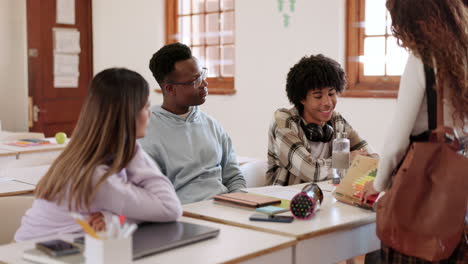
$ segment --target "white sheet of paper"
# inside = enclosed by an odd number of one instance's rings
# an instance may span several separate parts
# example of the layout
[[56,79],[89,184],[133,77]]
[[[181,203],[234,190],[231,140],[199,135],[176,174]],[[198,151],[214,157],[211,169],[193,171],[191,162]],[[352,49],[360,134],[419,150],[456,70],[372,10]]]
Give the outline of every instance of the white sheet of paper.
[[8,177],[1,177],[0,179],[0,183],[3,182],[13,181],[15,179]]
[[54,76],[54,87],[57,88],[78,88],[79,82],[79,76]]
[[77,54],[67,54],[55,53],[54,56],[54,75],[59,76],[79,76],[79,55]]
[[334,191],[336,187],[333,185],[331,180],[325,180],[327,181],[316,182],[316,184],[320,187],[323,192],[332,192]]
[[56,23],[59,24],[69,24],[74,25],[75,23],[75,0],[56,0]]
[[36,185],[39,181],[46,173],[50,167],[50,165],[42,165],[40,166],[25,167],[15,168],[0,168],[0,182],[10,180],[14,180],[25,183]]
[[242,189],[242,191],[268,196],[277,198],[281,199],[290,200],[297,194],[301,191],[300,190],[286,187],[282,186],[264,186],[266,187],[250,188]]
[[80,53],[81,49],[80,48],[80,33],[77,29],[63,28],[53,28],[54,36],[54,52],[59,53],[70,53],[75,54]]
[[28,193],[34,190],[35,186],[33,185],[15,181],[11,181],[1,182],[0,187],[0,197],[6,195]]

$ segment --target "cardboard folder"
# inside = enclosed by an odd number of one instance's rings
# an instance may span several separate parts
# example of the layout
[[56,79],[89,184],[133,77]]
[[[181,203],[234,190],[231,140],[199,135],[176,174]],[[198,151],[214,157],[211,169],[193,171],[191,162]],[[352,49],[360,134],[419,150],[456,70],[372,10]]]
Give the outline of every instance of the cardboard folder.
[[363,156],[357,156],[353,161],[345,176],[341,182],[337,187],[334,193],[335,198],[340,201],[349,204],[368,209],[372,209],[371,206],[373,204],[367,204],[361,201],[362,190],[365,184],[370,181],[374,179],[377,171],[378,165],[379,160],[371,157]]

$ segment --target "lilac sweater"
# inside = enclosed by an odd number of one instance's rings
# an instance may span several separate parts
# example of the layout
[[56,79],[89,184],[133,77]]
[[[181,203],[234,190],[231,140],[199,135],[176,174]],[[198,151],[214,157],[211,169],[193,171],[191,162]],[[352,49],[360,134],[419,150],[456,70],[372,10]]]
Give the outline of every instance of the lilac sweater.
[[[163,222],[174,221],[181,216],[182,212],[181,204],[170,181],[160,171],[151,158],[137,144],[135,157],[130,162],[125,169],[116,174],[110,176],[100,187],[90,206],[90,212],[83,210],[79,211],[86,219],[91,212],[102,212],[107,220],[112,215],[125,215],[129,221],[144,221]],[[57,234],[82,232],[81,227],[73,220],[68,209],[68,202],[66,201],[59,205],[54,202],[41,199],[36,199],[33,204],[22,219],[21,225],[15,235],[15,241],[23,241]],[[92,179],[95,184],[109,168],[107,165],[100,165],[96,169]]]

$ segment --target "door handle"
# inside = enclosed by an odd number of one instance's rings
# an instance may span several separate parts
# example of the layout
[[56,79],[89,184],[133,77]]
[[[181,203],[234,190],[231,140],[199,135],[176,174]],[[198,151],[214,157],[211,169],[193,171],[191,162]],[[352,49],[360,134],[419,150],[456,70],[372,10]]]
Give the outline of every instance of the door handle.
[[34,105],[33,108],[33,121],[36,122],[38,121],[39,112],[48,112],[44,110],[42,110],[36,105]]

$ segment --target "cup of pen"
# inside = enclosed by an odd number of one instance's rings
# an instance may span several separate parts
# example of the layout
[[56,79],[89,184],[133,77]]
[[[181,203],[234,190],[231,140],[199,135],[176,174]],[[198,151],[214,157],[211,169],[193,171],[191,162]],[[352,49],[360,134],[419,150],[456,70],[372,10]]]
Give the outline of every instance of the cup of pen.
[[97,238],[89,234],[85,234],[85,251],[84,253],[86,261],[86,264],[101,264],[108,263],[123,264],[132,263],[132,236],[126,237],[117,237],[111,238],[101,237]]
[[299,219],[310,219],[315,213],[319,209],[324,197],[322,191],[318,185],[314,183],[311,183],[304,186],[300,193],[294,196],[290,203],[290,210],[293,215],[294,216]]
[[83,229],[86,232],[85,237],[85,250],[84,255],[86,260],[86,264],[102,264],[106,263],[121,264],[131,263],[133,258],[132,234],[137,229],[137,225],[135,224],[124,223],[124,218],[120,217],[114,215],[111,219],[110,223],[106,223],[106,232],[96,233],[93,229],[83,217],[76,213],[72,213],[72,216],[75,220]]

